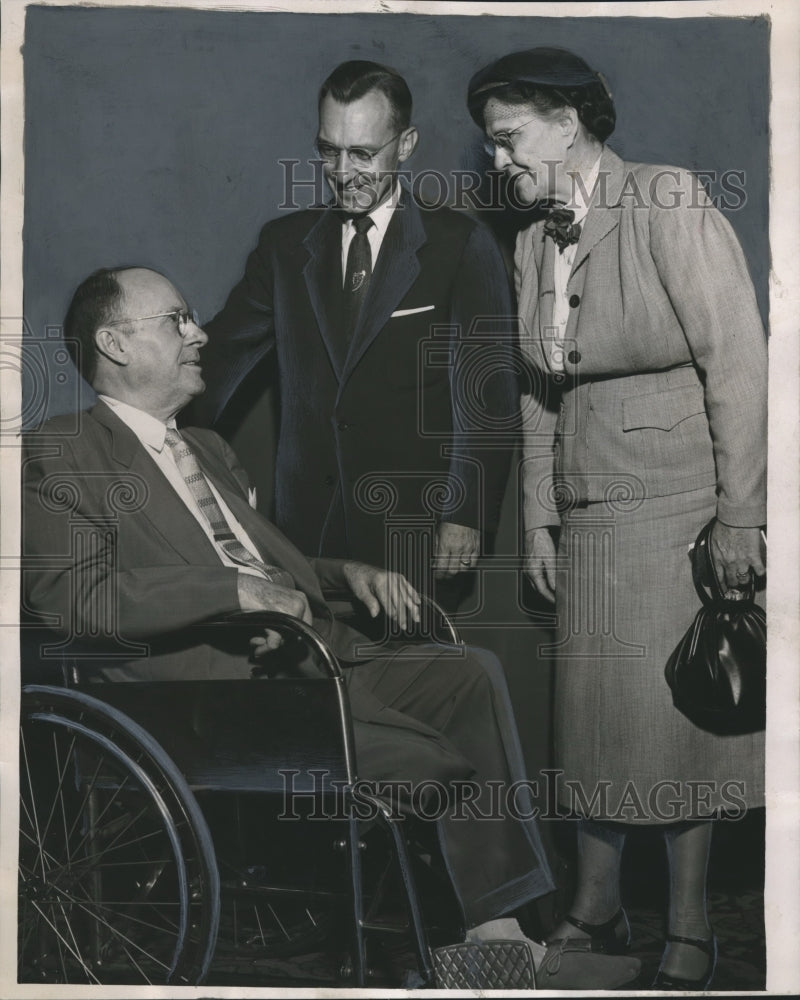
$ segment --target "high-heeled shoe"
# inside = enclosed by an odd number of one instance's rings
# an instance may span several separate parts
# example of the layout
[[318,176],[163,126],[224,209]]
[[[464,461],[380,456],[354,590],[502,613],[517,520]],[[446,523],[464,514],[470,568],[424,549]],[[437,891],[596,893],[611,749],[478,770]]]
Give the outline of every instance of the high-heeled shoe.
[[622,954],[629,950],[631,942],[631,929],[625,910],[621,907],[614,916],[602,923],[594,924],[576,918],[569,914],[564,916],[564,921],[589,935],[592,951],[607,954]]
[[677,990],[691,992],[700,992],[708,989],[713,978],[716,966],[718,949],[716,937],[712,934],[711,939],[700,939],[668,934],[665,941],[690,945],[704,952],[709,958],[707,969],[703,976],[693,979],[675,976],[665,973],[659,968],[651,988],[655,990]]

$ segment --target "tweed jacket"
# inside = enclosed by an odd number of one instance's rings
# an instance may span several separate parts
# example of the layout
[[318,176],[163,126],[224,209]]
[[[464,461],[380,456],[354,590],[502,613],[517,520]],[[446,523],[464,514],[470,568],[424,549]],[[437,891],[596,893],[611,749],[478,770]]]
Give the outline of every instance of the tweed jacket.
[[567,288],[570,313],[565,333],[565,372],[554,376],[547,365],[552,338],[554,241],[545,238],[541,221],[518,234],[515,267],[523,352],[530,364],[529,381],[521,401],[525,452],[524,483],[526,529],[557,524],[563,503],[664,496],[716,485],[718,518],[731,526],[755,526],[766,521],[767,344],[746,262],[730,224],[711,202],[696,177],[679,168],[624,162],[607,147],[602,153],[599,178],[581,234]]

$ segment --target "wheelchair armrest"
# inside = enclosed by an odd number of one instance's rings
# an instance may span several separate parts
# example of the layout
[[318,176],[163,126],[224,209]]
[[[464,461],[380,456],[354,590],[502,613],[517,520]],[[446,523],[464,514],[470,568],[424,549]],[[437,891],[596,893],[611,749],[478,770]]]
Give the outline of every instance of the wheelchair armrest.
[[[443,641],[451,645],[458,646],[465,644],[456,627],[443,608],[433,598],[421,592],[422,621],[417,638]],[[349,590],[326,590],[323,595],[325,600],[337,619],[347,620],[356,617],[358,608],[361,604]],[[425,633],[428,628],[431,634]],[[442,632],[441,636],[436,634]]]
[[342,672],[336,657],[319,633],[311,626],[299,619],[283,613],[263,610],[248,612],[235,612],[222,618],[205,622],[201,627],[232,629],[249,629],[252,636],[253,629],[270,629],[276,632],[294,637],[302,641],[318,654],[320,665],[324,674],[330,677],[343,677]]

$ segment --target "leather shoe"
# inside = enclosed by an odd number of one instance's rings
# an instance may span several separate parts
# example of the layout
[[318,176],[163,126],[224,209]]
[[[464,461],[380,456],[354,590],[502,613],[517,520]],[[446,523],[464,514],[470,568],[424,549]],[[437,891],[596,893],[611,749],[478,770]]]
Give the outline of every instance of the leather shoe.
[[660,966],[652,985],[652,989],[659,990],[701,992],[708,989],[713,978],[716,966],[718,947],[716,938],[713,934],[710,940],[668,934],[665,941],[690,945],[704,952],[708,957],[707,969],[703,976],[693,979],[675,976],[662,972]]
[[631,928],[624,909],[620,908],[615,915],[605,922],[596,924],[581,920],[569,914],[564,916],[564,921],[589,935],[592,952],[619,955],[628,951],[631,943]]
[[641,964],[638,959],[626,956],[603,955],[593,952],[591,939],[565,938],[548,942],[547,950],[535,974],[537,989],[569,990],[611,990],[632,982],[639,975]]

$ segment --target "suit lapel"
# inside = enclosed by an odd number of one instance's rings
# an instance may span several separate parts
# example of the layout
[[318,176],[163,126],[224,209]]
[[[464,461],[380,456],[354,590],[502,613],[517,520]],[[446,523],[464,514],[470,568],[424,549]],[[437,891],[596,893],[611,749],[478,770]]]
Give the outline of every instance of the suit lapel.
[[146,484],[147,498],[141,509],[142,514],[165,541],[189,564],[198,563],[198,553],[205,551],[210,563],[218,558],[215,549],[196,520],[188,514],[185,505],[134,433],[113,412],[105,403],[100,400],[91,412],[92,416],[107,428],[111,436],[111,452],[114,462],[142,480]]
[[421,270],[417,254],[427,238],[420,210],[407,191],[402,191],[399,203],[395,209],[383,241],[357,325],[350,343],[350,347],[344,367],[342,381],[347,378],[375,338],[385,326],[395,308],[408,292]]
[[571,281],[594,247],[619,225],[620,197],[624,180],[624,163],[613,151],[605,148],[601,156],[598,179],[587,216],[583,225],[569,281]]
[[339,311],[337,303],[341,295],[342,274],[341,265],[341,249],[342,225],[334,212],[329,208],[322,213],[320,218],[304,239],[303,244],[311,256],[302,270],[310,302],[315,315],[324,344],[338,379],[341,380],[343,361],[339,323]]
[[553,302],[553,268],[552,259],[551,240],[545,240],[542,225],[533,225],[524,236],[529,245],[523,249],[519,264],[520,270],[519,312],[524,322],[521,334],[523,347],[533,363],[544,372],[548,370],[547,358],[542,340],[547,327],[552,322]]

